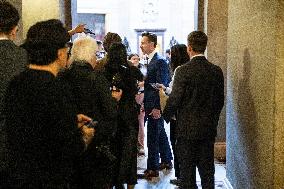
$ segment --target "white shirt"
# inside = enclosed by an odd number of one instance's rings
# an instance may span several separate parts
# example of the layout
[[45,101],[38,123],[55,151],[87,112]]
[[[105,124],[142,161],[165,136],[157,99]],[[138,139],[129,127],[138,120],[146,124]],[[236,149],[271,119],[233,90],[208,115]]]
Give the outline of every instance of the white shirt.
[[148,58],[148,65],[150,63],[156,52],[155,50],[147,56]]
[[170,95],[172,91],[173,84],[175,76],[176,70],[181,66],[178,66],[174,71],[172,79],[170,83],[169,82],[169,87],[166,87],[165,92],[167,95]]
[[201,57],[201,56],[205,57],[205,55],[203,54],[199,54],[195,55],[191,57],[190,56],[190,60],[194,58],[195,57]]

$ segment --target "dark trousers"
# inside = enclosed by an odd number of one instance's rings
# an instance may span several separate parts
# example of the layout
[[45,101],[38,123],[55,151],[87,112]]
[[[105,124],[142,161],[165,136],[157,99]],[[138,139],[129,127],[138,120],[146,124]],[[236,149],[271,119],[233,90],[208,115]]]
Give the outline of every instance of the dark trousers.
[[164,120],[162,117],[159,119],[153,119],[153,118],[149,116],[148,118],[147,129],[147,142],[148,152],[147,169],[152,170],[158,170],[159,168],[159,160],[161,157],[161,162],[168,163],[173,159],[167,136],[164,127]]
[[174,158],[174,163],[175,175],[178,179],[180,176],[180,170],[179,161],[176,148],[176,139],[177,141],[176,133],[176,129],[177,121],[172,119],[170,121],[170,140],[172,147]]
[[178,157],[180,161],[180,169],[181,189],[197,189],[196,180],[196,168],[197,166],[201,179],[201,184],[203,189],[214,189],[214,175],[215,171],[214,162],[214,145],[215,139],[194,140],[190,140],[185,138],[178,137],[176,145],[177,145]]

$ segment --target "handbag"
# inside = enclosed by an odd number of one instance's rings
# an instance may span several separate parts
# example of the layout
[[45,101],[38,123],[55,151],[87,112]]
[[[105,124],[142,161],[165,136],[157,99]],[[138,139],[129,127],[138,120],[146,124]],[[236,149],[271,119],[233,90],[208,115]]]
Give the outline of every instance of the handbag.
[[164,90],[161,88],[159,90],[160,103],[161,111],[163,112],[166,105],[167,100],[169,97],[169,96],[165,94]]

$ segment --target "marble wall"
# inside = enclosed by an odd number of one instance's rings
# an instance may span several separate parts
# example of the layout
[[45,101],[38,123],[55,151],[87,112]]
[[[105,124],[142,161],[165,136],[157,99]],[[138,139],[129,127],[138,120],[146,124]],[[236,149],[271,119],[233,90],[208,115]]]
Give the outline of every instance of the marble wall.
[[36,22],[54,18],[59,19],[60,14],[59,13],[59,0],[22,0],[22,9],[23,25],[23,30],[24,36],[25,36],[30,26],[36,23]]
[[49,19],[60,19],[65,25],[68,30],[72,28],[71,9],[71,0],[39,0],[35,1],[31,0],[6,0],[15,6],[19,12],[21,18],[18,26],[19,30],[17,34],[17,38],[15,42],[18,45],[22,43],[30,26],[31,26],[37,22]]
[[[206,54],[209,61],[221,67],[224,75],[225,90],[226,89],[227,77],[227,41],[228,19],[228,0],[213,0],[215,1],[208,0],[203,0],[199,3],[204,2],[204,6],[199,5],[204,11],[203,24],[204,26],[203,31],[207,34],[208,38],[208,42]],[[220,116],[219,124],[218,129],[218,134],[216,140],[218,142],[226,142],[226,100],[225,105]],[[225,94],[226,97],[226,91]]]
[[284,104],[284,80],[283,25],[284,27],[283,15],[284,7],[282,2],[277,0],[265,1],[267,0],[254,0],[250,1],[242,0],[228,0],[228,30],[227,53],[227,104],[226,108],[227,114],[227,177],[234,189],[253,188],[261,189],[274,188],[276,189],[284,187],[284,162],[283,164],[284,154],[283,146],[284,138],[283,120]]
[[284,140],[284,83],[284,27],[284,1],[278,1],[276,4],[276,24],[275,29],[276,29],[275,33],[276,41],[276,54],[275,59],[276,57],[275,80],[275,126],[274,130],[275,134],[274,145],[274,184],[275,188],[284,188],[284,144],[283,146]]

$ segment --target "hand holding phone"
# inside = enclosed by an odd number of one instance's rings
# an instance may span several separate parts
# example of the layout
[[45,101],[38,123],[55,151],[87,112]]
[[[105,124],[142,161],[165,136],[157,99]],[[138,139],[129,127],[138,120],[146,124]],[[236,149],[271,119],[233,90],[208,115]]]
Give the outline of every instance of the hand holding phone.
[[159,90],[159,84],[157,83],[149,83],[154,89]]

